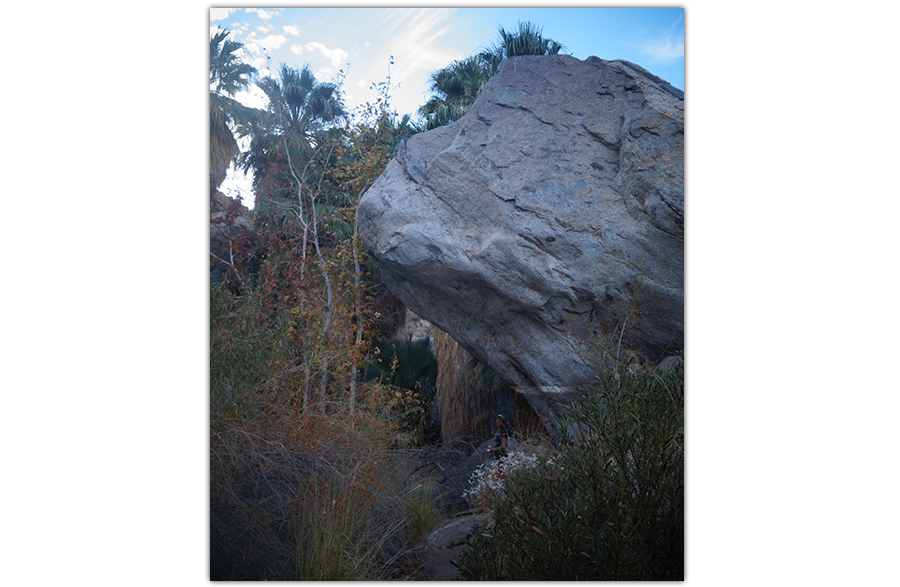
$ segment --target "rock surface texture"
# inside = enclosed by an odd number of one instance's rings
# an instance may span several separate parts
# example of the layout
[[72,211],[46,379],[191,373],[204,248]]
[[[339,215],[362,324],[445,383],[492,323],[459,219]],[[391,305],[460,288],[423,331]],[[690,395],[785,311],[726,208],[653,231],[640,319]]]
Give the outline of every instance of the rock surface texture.
[[359,224],[362,237],[375,256],[388,286],[412,311],[452,335],[467,350],[523,393],[551,430],[567,404],[579,398],[578,388],[592,381],[598,365],[628,353],[652,364],[683,348],[684,290],[684,93],[632,63],[589,58],[583,61],[567,55],[507,58],[465,117],[450,125],[411,137],[360,202]]

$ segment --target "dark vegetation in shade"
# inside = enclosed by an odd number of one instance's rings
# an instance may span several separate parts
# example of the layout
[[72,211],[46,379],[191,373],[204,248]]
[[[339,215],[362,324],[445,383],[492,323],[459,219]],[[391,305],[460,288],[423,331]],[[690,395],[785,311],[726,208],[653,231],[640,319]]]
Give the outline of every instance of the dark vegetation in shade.
[[567,422],[580,432],[568,438],[559,455],[536,468],[510,474],[496,497],[492,523],[474,534],[466,551],[456,561],[462,580],[684,580],[684,375],[681,367],[670,373],[626,373],[605,375],[586,395],[584,403],[575,406]]
[[428,338],[415,339],[402,337],[389,339],[383,342],[377,357],[366,367],[366,375],[369,380],[403,389],[396,392],[403,401],[398,417],[401,428],[412,434],[416,445],[440,439],[440,429],[431,417],[431,413],[436,397],[436,382],[438,370],[438,363]]

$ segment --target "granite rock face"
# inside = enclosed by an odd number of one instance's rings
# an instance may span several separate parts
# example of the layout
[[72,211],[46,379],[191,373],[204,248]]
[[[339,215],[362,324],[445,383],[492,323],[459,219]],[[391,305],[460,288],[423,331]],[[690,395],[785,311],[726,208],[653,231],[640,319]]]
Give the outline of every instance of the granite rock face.
[[579,398],[578,388],[593,380],[597,368],[627,352],[650,364],[684,347],[684,93],[632,63],[591,58],[582,61],[568,55],[507,58],[466,116],[451,125],[410,137],[360,202],[359,217],[360,234],[376,258],[388,287],[414,312],[451,335],[474,356],[523,393],[551,430],[568,403]]

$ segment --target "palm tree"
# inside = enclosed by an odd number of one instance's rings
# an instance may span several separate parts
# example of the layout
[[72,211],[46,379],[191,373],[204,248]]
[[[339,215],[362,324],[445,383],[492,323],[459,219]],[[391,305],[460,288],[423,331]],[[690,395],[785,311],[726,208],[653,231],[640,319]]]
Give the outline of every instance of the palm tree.
[[471,107],[483,86],[490,77],[491,73],[486,67],[480,56],[472,56],[462,60],[455,61],[443,69],[433,72],[430,77],[430,86],[435,95],[423,106],[419,109],[419,113],[426,118],[426,128],[435,128],[449,123],[461,117]]
[[543,37],[541,28],[529,22],[519,22],[517,31],[506,31],[503,27],[499,28],[499,38],[492,47],[480,53],[479,56],[489,69],[491,75],[495,73],[501,61],[509,57],[532,55],[556,55],[564,48],[561,44],[551,39]]
[[[253,170],[256,201],[254,216],[257,228],[274,244],[269,260],[280,259],[297,268],[296,283],[298,288],[309,288],[315,279],[320,279],[325,291],[321,315],[323,321],[317,336],[327,346],[333,337],[331,323],[336,310],[335,292],[339,290],[327,244],[333,236],[326,233],[327,217],[334,207],[328,199],[332,192],[329,183],[333,176],[334,152],[340,144],[341,127],[336,122],[346,114],[337,84],[318,82],[308,64],[300,70],[281,64],[278,77],[265,77],[257,83],[269,101],[260,126],[241,162],[245,170]],[[325,395],[332,357],[326,353],[322,358],[305,354],[303,406],[308,404],[312,361],[318,361],[321,376],[320,393]],[[317,276],[307,269],[309,259],[318,267]],[[300,315],[310,309],[301,302]]]
[[210,40],[210,192],[214,191],[225,178],[228,166],[240,156],[240,149],[233,132],[238,132],[240,138],[249,134],[257,121],[259,112],[240,103],[233,98],[239,91],[247,89],[257,71],[253,66],[240,61],[238,53],[243,48],[242,44],[228,39],[229,31],[218,29]]
[[419,114],[425,118],[426,129],[431,129],[448,124],[462,117],[471,107],[483,87],[496,71],[503,59],[514,56],[529,55],[556,55],[564,48],[559,42],[542,37],[542,29],[529,22],[520,23],[517,31],[506,31],[503,27],[499,27],[499,38],[494,45],[473,56],[452,63],[443,69],[433,72],[430,77],[430,88],[435,95],[419,109]]
[[299,71],[282,63],[280,74],[280,82],[270,77],[264,79],[258,84],[268,97],[272,106],[271,110],[283,126],[283,130],[292,130],[308,137],[311,133],[337,118],[344,116],[346,112],[340,99],[338,86],[332,83],[318,82],[308,64]]
[[324,137],[333,134],[335,129],[331,123],[347,114],[340,97],[339,88],[336,84],[318,82],[308,64],[300,70],[282,64],[279,73],[279,79],[268,77],[262,79],[257,84],[270,101],[259,133],[254,134],[249,151],[242,157],[241,164],[245,170],[254,170],[256,185],[265,182],[267,173],[285,161],[285,138],[295,148],[309,152],[323,142]]

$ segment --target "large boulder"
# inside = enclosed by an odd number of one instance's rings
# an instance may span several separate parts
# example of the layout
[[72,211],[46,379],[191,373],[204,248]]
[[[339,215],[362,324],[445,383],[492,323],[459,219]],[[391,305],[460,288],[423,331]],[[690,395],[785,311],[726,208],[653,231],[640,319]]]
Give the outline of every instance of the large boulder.
[[360,233],[378,262],[387,285],[417,314],[451,335],[467,350],[523,393],[552,431],[556,419],[603,367],[626,355],[651,364],[684,346],[684,156],[683,93],[631,62],[562,56],[516,57],[505,60],[469,112],[454,124],[411,137],[362,199],[359,210]]

